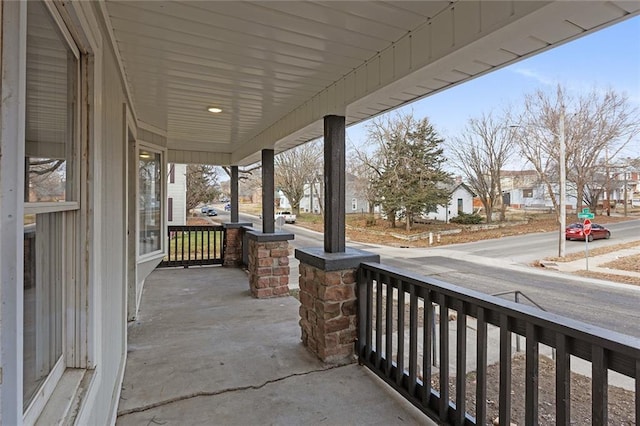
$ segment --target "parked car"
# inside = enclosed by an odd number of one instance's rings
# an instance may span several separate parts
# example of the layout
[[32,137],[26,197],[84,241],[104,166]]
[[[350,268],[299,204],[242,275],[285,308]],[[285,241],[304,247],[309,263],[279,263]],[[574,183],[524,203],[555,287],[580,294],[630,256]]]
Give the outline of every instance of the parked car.
[[[565,233],[566,240],[585,240],[585,236],[583,232],[583,223],[574,223],[567,226]],[[588,241],[592,241],[595,239],[609,239],[611,235],[611,231],[601,225],[592,222],[591,227],[591,232],[588,237]]]
[[218,214],[216,210],[212,208],[208,208],[207,212],[206,213],[207,216],[217,216]]
[[280,212],[276,212],[275,217],[276,221],[280,216],[284,219],[285,223],[295,223],[297,219],[297,216],[288,211],[282,211]]
[[225,204],[224,209],[226,211],[230,211],[231,209],[231,205],[232,204],[229,203]]
[[201,213],[206,214],[209,209],[209,206],[206,205],[201,208]]

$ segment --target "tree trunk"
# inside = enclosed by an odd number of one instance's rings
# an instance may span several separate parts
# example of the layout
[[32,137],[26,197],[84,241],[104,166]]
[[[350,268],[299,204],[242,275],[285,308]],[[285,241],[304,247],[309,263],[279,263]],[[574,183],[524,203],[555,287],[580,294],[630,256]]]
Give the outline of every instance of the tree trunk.
[[407,213],[406,216],[406,230],[408,233],[411,229],[411,215]]
[[504,222],[506,219],[506,205],[504,202],[504,195],[502,192],[500,180],[498,178],[497,187],[497,193],[500,198],[500,221]]
[[583,203],[584,197],[584,190],[583,186],[579,185],[578,185],[576,189],[577,191],[576,211],[578,212],[582,210]]
[[550,198],[551,198],[555,213],[558,220],[559,222],[560,215],[558,201],[553,191],[553,189],[549,181],[545,181],[546,186],[549,193]]
[[491,200],[481,199],[482,203],[485,209],[486,214],[487,218],[487,223],[491,223],[492,221],[492,217],[493,209]]

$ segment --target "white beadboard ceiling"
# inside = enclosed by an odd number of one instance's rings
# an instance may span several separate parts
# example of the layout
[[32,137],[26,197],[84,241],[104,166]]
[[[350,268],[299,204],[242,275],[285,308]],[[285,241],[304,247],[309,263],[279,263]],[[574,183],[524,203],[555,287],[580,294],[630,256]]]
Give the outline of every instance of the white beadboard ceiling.
[[[261,148],[274,148],[278,152],[322,135],[322,116],[329,114],[345,114],[349,123],[354,123],[446,88],[639,13],[640,2],[636,1],[407,1],[179,1],[107,1],[105,18],[112,34],[130,92],[136,117],[140,122],[166,130],[170,161],[244,165],[259,160]],[[208,106],[222,107],[223,112],[215,115],[205,111]]]

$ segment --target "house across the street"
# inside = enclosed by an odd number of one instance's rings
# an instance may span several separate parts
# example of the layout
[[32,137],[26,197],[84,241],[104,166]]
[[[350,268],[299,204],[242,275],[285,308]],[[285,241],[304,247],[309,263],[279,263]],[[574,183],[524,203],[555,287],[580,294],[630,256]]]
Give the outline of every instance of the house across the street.
[[428,218],[447,222],[462,213],[469,214],[473,213],[473,199],[475,195],[469,187],[463,183],[455,183],[450,185],[450,195],[449,204],[446,206],[439,206],[436,212],[427,213]]

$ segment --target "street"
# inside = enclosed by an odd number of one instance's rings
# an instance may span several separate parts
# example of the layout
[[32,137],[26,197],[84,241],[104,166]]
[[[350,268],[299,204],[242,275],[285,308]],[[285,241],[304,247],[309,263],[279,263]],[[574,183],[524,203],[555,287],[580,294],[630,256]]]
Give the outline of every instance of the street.
[[[566,275],[553,271],[527,266],[532,261],[557,254],[557,232],[548,232],[432,248],[399,248],[348,242],[349,247],[380,254],[382,263],[441,280],[462,287],[488,294],[519,290],[525,294],[548,311],[636,337],[640,337],[640,288],[632,286]],[[610,240],[598,240],[591,243],[592,247],[611,245],[640,239],[640,219],[606,226],[613,232]],[[282,230],[295,234],[295,239],[290,241],[292,248],[315,247],[323,245],[323,235],[294,225],[283,225]],[[567,253],[584,250],[584,242],[567,242]],[[240,214],[241,221],[252,221],[259,230],[261,221],[253,216]],[[501,297],[513,301],[513,294]]]

